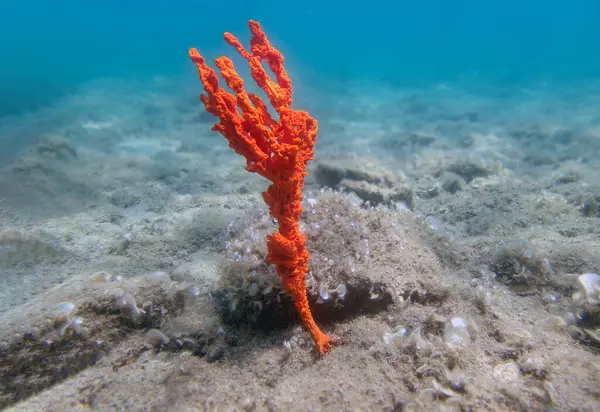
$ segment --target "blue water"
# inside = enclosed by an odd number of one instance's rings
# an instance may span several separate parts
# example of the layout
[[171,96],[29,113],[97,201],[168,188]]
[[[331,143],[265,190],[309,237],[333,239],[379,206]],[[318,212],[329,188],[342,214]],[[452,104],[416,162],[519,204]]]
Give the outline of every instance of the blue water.
[[[391,0],[370,2],[309,0],[0,0],[0,354],[0,409],[52,386],[48,400],[94,407],[164,410],[167,401],[173,409],[221,407],[220,402],[280,410],[299,409],[369,409],[406,406],[414,399],[448,400],[447,407],[497,406],[552,410],[583,410],[597,404],[597,359],[600,322],[594,290],[600,259],[600,0]],[[258,20],[274,46],[282,52],[294,86],[294,108],[308,111],[319,123],[318,140],[307,173],[302,231],[310,242],[312,287],[328,329],[346,334],[333,362],[349,363],[332,376],[286,349],[297,333],[249,334],[246,324],[230,335],[228,320],[263,318],[262,309],[274,310],[273,325],[286,316],[263,257],[268,253],[263,236],[272,227],[260,194],[269,182],[243,170],[247,160],[229,148],[244,145],[210,130],[216,120],[197,98],[203,87],[187,51],[194,46],[208,59],[229,55],[251,91],[248,66],[222,38],[227,30],[249,44],[248,19]],[[179,355],[137,349],[148,327],[158,327],[170,338],[169,353],[181,342],[198,354],[214,342],[207,358],[225,361],[215,370]],[[283,156],[269,134],[258,144],[272,177],[294,157]],[[403,349],[382,348],[394,321],[409,329]],[[73,299],[81,307],[59,317],[68,321],[49,336],[51,313]],[[291,155],[287,130],[301,130],[296,124],[270,129]],[[53,386],[80,368],[91,369],[73,386]],[[150,312],[138,319],[125,292]],[[87,295],[87,279],[98,270],[117,276],[94,276],[93,294]],[[284,176],[277,176],[273,194],[286,195]],[[144,283],[147,274],[168,288],[163,291]],[[69,410],[41,404],[21,410]],[[526,348],[509,360],[504,355],[513,346]],[[94,361],[111,350],[115,351],[94,370]],[[66,327],[74,329],[67,344],[60,340]],[[324,189],[352,192],[347,198]],[[398,302],[382,313],[393,294]],[[468,334],[476,325],[477,335],[472,341]]]
[[249,37],[246,25],[248,18],[260,21],[271,39],[284,53],[289,65],[311,77],[311,81],[326,84],[328,80],[373,79],[403,85],[411,85],[462,80],[506,84],[545,80],[571,80],[600,75],[600,4],[597,0],[551,1],[532,0],[526,1],[437,0],[360,2],[316,1],[287,2],[279,0],[196,1],[138,0],[119,1],[59,0],[5,0],[0,3],[0,117],[26,111],[46,103],[88,81],[105,77],[142,78],[156,75],[189,76],[194,71],[187,57],[187,49],[193,45],[209,58],[225,52],[231,54],[222,41],[223,31],[231,31],[244,41]]

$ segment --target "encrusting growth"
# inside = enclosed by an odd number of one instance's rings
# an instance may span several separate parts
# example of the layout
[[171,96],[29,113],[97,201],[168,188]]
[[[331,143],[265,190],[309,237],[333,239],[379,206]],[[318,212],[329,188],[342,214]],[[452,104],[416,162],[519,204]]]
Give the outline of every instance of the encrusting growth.
[[[304,325],[311,334],[319,352],[323,354],[331,349],[333,340],[319,329],[313,318],[308,302],[304,277],[308,271],[309,254],[306,248],[306,239],[299,229],[299,222],[302,212],[301,202],[303,198],[302,190],[308,161],[313,160],[313,148],[316,140],[318,127],[317,121],[306,112],[291,109],[292,97],[292,87],[290,78],[284,69],[284,59],[282,54],[270,44],[259,23],[251,20],[249,26],[252,35],[249,53],[235,36],[225,32],[224,40],[236,49],[240,55],[248,61],[252,77],[267,96],[271,104],[279,116],[279,120],[275,120],[269,113],[266,105],[257,95],[246,92],[242,78],[237,73],[231,60],[226,57],[216,58],[215,63],[229,88],[234,92],[235,96],[219,87],[217,75],[195,48],[190,49],[189,54],[197,69],[206,93],[200,96],[208,112],[218,117],[220,121],[211,129],[221,133],[229,142],[229,146],[237,153],[245,157],[248,171],[257,173],[273,183],[263,194],[263,199],[269,207],[271,216],[277,220],[279,231],[267,236],[268,255],[266,261],[275,265],[285,287],[291,295]],[[261,61],[265,61],[275,76],[276,82],[271,79],[262,66]]]

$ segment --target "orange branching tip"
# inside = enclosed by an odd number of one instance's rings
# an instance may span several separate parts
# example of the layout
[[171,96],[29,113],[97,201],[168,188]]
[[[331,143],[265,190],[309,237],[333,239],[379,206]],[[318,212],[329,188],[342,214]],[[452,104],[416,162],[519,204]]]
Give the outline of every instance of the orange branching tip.
[[[269,113],[266,105],[258,96],[246,92],[243,79],[237,73],[231,60],[226,57],[218,57],[214,62],[228,87],[232,90],[233,94],[220,87],[217,75],[195,48],[190,49],[189,56],[196,66],[205,91],[200,97],[207,111],[220,119],[212,128],[221,133],[228,141],[231,148],[246,159],[246,170],[260,174],[272,183],[263,194],[263,199],[269,207],[271,216],[278,220],[279,231],[267,237],[268,252],[267,261],[275,265],[286,289],[291,295],[303,323],[312,336],[318,351],[323,354],[329,351],[334,341],[320,330],[313,318],[307,299],[305,280],[310,256],[306,248],[306,239],[299,229],[299,222],[302,212],[301,201],[307,162],[313,159],[313,151],[319,123],[306,112],[291,109],[292,99],[292,87],[291,80],[285,70],[283,55],[271,45],[258,22],[250,21],[249,26],[252,35],[249,52],[231,33],[225,33],[224,38],[249,64],[252,78],[265,93],[271,105],[280,117],[276,121]],[[273,80],[262,65],[264,61],[276,78]]]

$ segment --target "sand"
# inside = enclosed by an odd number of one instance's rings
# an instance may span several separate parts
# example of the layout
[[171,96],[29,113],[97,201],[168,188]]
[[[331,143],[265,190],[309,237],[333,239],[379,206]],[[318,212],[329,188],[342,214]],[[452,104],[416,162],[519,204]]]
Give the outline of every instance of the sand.
[[[267,183],[243,170],[243,161],[228,148],[225,139],[209,130],[214,119],[202,113],[200,103],[159,79],[152,84],[94,83],[53,106],[5,124],[2,145],[18,134],[30,136],[0,175],[0,407],[26,411],[127,410],[136,411],[241,410],[600,410],[600,371],[597,305],[577,300],[577,279],[582,273],[600,273],[600,102],[599,83],[475,93],[449,84],[421,91],[349,85],[328,94],[306,91],[302,101],[320,123],[319,139],[305,188],[303,225],[312,259],[307,290],[319,325],[342,342],[323,358],[315,355],[308,335],[301,329],[272,269],[264,263],[264,236],[274,229],[259,195]],[[125,302],[124,293],[134,297],[139,315]],[[59,311],[61,302],[72,302],[73,310],[67,314]]]

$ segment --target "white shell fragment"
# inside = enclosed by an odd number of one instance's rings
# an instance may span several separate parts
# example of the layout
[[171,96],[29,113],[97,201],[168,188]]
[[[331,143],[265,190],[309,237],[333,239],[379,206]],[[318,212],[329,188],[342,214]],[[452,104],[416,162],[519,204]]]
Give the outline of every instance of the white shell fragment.
[[69,329],[75,334],[79,336],[84,336],[86,332],[82,325],[83,323],[83,318],[79,317],[72,317],[75,311],[75,305],[71,302],[61,302],[55,306],[52,315],[52,317],[55,323],[58,336],[64,336]]
[[100,271],[95,273],[90,276],[90,280],[97,283],[118,282],[122,280],[121,276],[115,275],[105,271]]
[[468,330],[468,324],[464,318],[458,317],[454,317],[445,325],[443,335],[443,343],[454,346],[463,347],[469,346],[471,343],[471,337]]
[[347,289],[345,285],[346,284],[341,283],[343,284],[339,284],[332,292],[336,294],[339,299],[344,299],[347,293]]
[[120,301],[120,307],[122,312],[130,316],[134,319],[137,319],[140,315],[146,314],[144,310],[137,307],[134,297],[130,293],[126,293],[121,296]]
[[407,340],[407,343],[419,351],[424,350],[428,350],[432,348],[433,344],[422,336],[422,328],[418,327],[412,331]]
[[403,342],[407,336],[407,328],[400,326],[395,328],[390,332],[385,332],[383,335],[383,340],[386,345],[398,344]]
[[164,345],[168,344],[169,340],[162,332],[156,329],[150,329],[146,334],[145,336],[147,343],[156,348],[158,348]]
[[54,311],[55,316],[60,317],[69,317],[70,313],[74,310],[75,306],[72,302],[61,302],[55,306]]
[[517,365],[511,362],[503,364],[497,365],[494,369],[492,374],[494,379],[504,383],[508,383],[513,382],[519,379],[520,373],[519,369]]
[[71,322],[70,326],[75,334],[79,335],[80,336],[84,336],[86,332],[82,325],[83,321],[83,318],[79,317],[75,317]]
[[338,299],[343,300],[347,293],[347,288],[345,284],[341,283],[334,289],[329,289],[327,284],[321,284],[319,288],[319,296],[322,301],[327,301],[333,296],[337,297]]
[[71,316],[74,311],[75,305],[71,302],[61,302],[55,306],[51,316],[58,326],[57,330],[58,336],[63,336],[65,332],[72,322]]
[[595,306],[600,306],[600,275],[593,273],[586,273],[579,276],[578,277],[575,283],[576,290],[573,294],[572,298],[575,303],[580,303]]
[[319,295],[322,300],[326,301],[330,298],[330,294],[328,288],[326,284],[321,284],[321,285],[319,288]]
[[154,271],[156,272],[152,272],[147,275],[147,279],[153,281],[158,282],[164,285],[165,288],[168,289],[172,286],[172,280],[170,276],[167,272],[161,271]]

